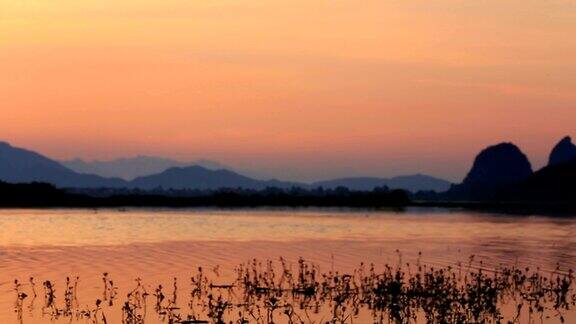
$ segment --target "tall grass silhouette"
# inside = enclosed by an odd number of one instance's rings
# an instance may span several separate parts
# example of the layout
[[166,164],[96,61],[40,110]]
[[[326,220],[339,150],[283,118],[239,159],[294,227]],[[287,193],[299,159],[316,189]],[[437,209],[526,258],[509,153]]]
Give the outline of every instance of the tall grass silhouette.
[[[357,318],[368,319],[375,323],[516,323],[545,318],[565,322],[564,316],[576,305],[576,295],[574,289],[574,274],[572,270],[561,271],[559,265],[553,272],[507,265],[489,270],[471,256],[468,262],[446,267],[435,267],[423,264],[418,259],[415,264],[402,263],[402,254],[398,251],[398,265],[386,265],[378,271],[374,264],[361,264],[351,272],[343,273],[332,269],[324,272],[316,265],[301,258],[293,264],[282,258],[276,261],[262,261],[255,259],[237,266],[234,270],[234,278],[227,282],[220,282],[219,267],[207,271],[201,267],[192,271],[188,283],[184,284],[174,278],[170,286],[155,285],[147,286],[140,277],[135,280],[135,286],[124,296],[118,296],[116,287],[108,272],[102,275],[103,297],[95,301],[92,307],[80,307],[77,297],[80,292],[78,286],[79,278],[66,278],[61,300],[54,281],[44,281],[42,314],[53,319],[83,320],[93,324],[108,323],[106,312],[122,311],[122,324],[142,324],[151,319],[162,322],[187,324],[200,323],[349,323],[360,322]],[[15,311],[20,321],[28,300],[33,305],[36,294],[34,279],[30,277],[30,284],[26,286],[15,280],[14,287],[16,294]],[[187,300],[181,300],[180,296],[187,296]]]

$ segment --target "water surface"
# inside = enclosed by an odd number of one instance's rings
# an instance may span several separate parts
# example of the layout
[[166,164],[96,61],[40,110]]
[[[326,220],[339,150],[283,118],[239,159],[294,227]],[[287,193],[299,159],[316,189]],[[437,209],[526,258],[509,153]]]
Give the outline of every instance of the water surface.
[[[559,266],[564,270],[576,267],[576,218],[558,218],[539,216],[515,216],[440,209],[409,209],[404,211],[321,209],[257,209],[235,210],[202,209],[190,210],[67,210],[53,209],[48,210],[0,210],[0,323],[15,323],[13,279],[26,282],[31,275],[39,282],[49,279],[61,284],[67,276],[80,276],[80,304],[90,305],[102,295],[101,278],[103,272],[109,272],[121,292],[131,290],[135,278],[140,277],[148,284],[169,283],[174,276],[186,280],[199,265],[212,270],[216,280],[224,282],[230,279],[235,266],[253,258],[277,260],[281,256],[294,263],[301,256],[322,269],[348,271],[363,262],[380,265],[421,261],[427,264],[439,266],[455,265],[469,261],[472,255],[475,264],[493,268],[501,264],[540,268],[544,271],[552,271]],[[51,320],[32,311],[23,315],[23,323],[47,323]],[[112,324],[120,320],[117,311],[110,310],[109,318]],[[150,318],[147,323],[161,322]]]

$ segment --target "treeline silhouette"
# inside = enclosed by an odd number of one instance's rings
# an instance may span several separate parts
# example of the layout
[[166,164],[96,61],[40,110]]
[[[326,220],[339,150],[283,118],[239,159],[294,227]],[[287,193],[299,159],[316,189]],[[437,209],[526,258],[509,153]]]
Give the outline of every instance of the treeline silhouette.
[[297,207],[301,206],[320,207],[399,207],[406,206],[411,202],[406,191],[398,190],[390,190],[384,186],[370,191],[352,191],[342,187],[326,190],[321,188],[312,190],[297,188],[288,189],[270,188],[262,190],[254,190],[227,188],[210,191],[188,190],[169,190],[157,189],[149,191],[138,190],[102,189],[66,191],[45,183],[13,184],[0,182],[0,206],[5,207],[201,207],[205,206],[226,207],[255,207],[260,206]]
[[72,195],[54,187],[53,185],[45,183],[13,184],[0,181],[0,205],[6,207],[33,207],[56,206],[64,206],[73,200],[77,200],[84,197],[77,195]]
[[9,208],[48,208],[52,207],[77,208],[171,207],[175,208],[194,207],[227,207],[231,208],[254,207],[338,207],[361,208],[388,208],[421,207],[462,208],[479,211],[527,215],[535,213],[553,215],[572,215],[576,210],[576,206],[573,202],[511,201],[464,201],[444,200],[433,192],[422,193],[413,195],[401,190],[390,190],[385,187],[377,188],[371,191],[355,191],[342,187],[334,189],[320,189],[309,190],[298,188],[287,189],[269,188],[262,190],[253,190],[228,188],[217,190],[178,190],[157,188],[149,191],[138,189],[60,189],[45,183],[12,184],[0,181],[0,207]]

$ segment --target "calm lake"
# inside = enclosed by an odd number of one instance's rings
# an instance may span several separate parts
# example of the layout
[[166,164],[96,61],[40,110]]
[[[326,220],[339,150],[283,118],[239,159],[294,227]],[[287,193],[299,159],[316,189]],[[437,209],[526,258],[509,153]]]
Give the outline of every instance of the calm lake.
[[[49,279],[55,286],[56,304],[65,305],[66,277],[78,278],[74,302],[76,309],[92,309],[96,299],[108,300],[103,310],[109,323],[122,323],[122,306],[127,293],[136,286],[135,278],[141,278],[143,285],[151,295],[158,284],[163,284],[171,295],[174,278],[178,279],[180,307],[184,313],[192,275],[201,266],[215,284],[230,283],[238,265],[256,259],[278,261],[281,256],[290,264],[296,265],[300,257],[316,266],[322,271],[352,271],[362,263],[381,267],[385,264],[419,263],[434,267],[472,265],[476,267],[495,268],[501,265],[540,268],[543,273],[576,268],[576,217],[515,216],[455,210],[415,208],[402,211],[381,211],[326,209],[267,209],[221,210],[217,209],[171,210],[130,209],[126,210],[0,210],[0,323],[70,323],[70,318],[54,317],[46,310],[43,282]],[[149,309],[145,323],[168,322]],[[20,280],[20,290],[28,295],[19,306],[14,279]],[[113,281],[113,290],[107,291],[102,279],[105,272]],[[560,320],[552,315],[536,321],[556,323]],[[79,317],[71,322],[93,323],[92,319]],[[365,322],[369,319],[359,314],[355,322]],[[111,291],[117,295],[115,303],[109,302]],[[576,318],[569,312],[564,316],[568,322]]]

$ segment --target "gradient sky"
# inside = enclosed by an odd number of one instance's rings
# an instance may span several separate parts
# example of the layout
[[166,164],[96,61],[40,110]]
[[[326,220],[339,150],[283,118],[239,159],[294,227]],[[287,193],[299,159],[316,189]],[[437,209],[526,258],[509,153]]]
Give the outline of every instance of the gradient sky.
[[421,172],[456,180],[462,179],[479,149],[504,140],[519,144],[537,167],[543,164],[552,146],[565,134],[576,135],[576,4],[573,0],[395,0],[122,0],[0,0],[0,140],[41,152],[53,158],[107,159],[140,154],[167,156],[180,159],[209,158],[244,169],[255,169],[284,179],[307,180],[346,175],[385,176]]

